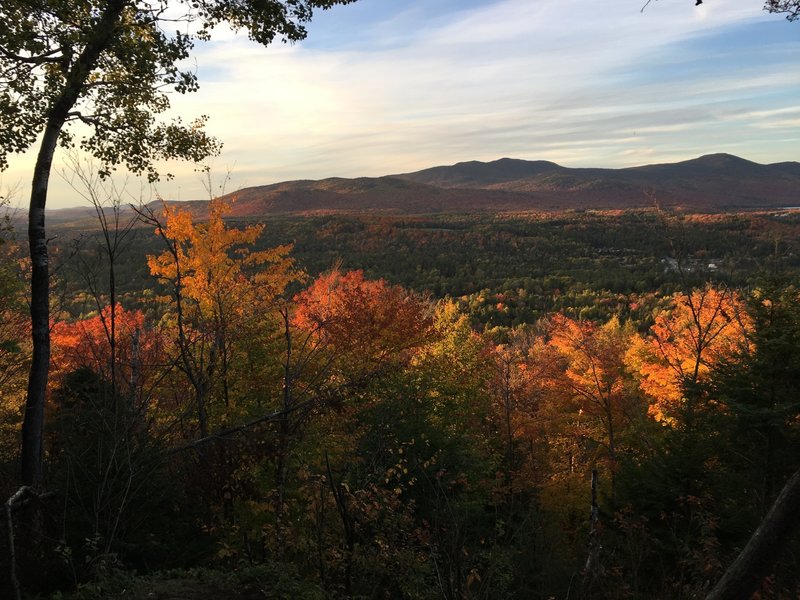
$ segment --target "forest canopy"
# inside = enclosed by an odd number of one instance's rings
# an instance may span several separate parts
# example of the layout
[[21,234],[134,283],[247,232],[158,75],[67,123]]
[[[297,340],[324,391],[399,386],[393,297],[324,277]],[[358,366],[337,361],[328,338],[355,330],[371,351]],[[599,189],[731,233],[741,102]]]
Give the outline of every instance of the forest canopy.
[[[329,213],[245,221],[232,217],[229,197],[210,200],[205,214],[166,201],[127,208],[120,198],[91,195],[96,224],[45,230],[49,180],[57,148],[76,149],[99,161],[87,183],[107,182],[118,168],[154,181],[169,177],[162,160],[200,161],[219,152],[220,142],[204,132],[207,116],[168,120],[171,94],[194,92],[200,83],[186,59],[223,26],[262,44],[302,41],[313,12],[352,0],[6,1],[0,7],[0,170],[16,155],[37,147],[28,215],[28,252],[23,252],[9,216],[0,219],[0,493],[3,497],[0,596],[40,598],[366,598],[596,598],[799,597],[798,539],[790,534],[800,482],[800,312],[798,211],[788,207],[728,214],[636,210],[418,215]],[[797,0],[766,0],[765,9],[795,20],[800,15]],[[755,551],[754,567],[728,568]]]
[[[590,303],[594,311],[554,303],[515,323],[496,321],[512,298],[484,290],[484,302],[432,295],[342,266],[309,272],[292,245],[264,243],[274,225],[240,225],[224,218],[229,208],[215,200],[205,221],[173,206],[142,213],[134,248],[147,275],[140,284],[122,286],[113,309],[107,292],[90,293],[89,282],[101,281],[109,266],[90,237],[63,259],[82,265],[64,272],[65,298],[85,297],[65,304],[52,333],[53,359],[44,465],[59,513],[43,531],[59,543],[27,547],[18,533],[17,550],[36,555],[35,570],[46,566],[47,577],[35,579],[20,560],[19,577],[30,590],[78,589],[89,597],[111,597],[125,589],[152,590],[165,575],[133,578],[132,573],[180,568],[172,585],[184,590],[200,585],[232,595],[256,588],[287,597],[359,597],[379,590],[391,597],[557,597],[575,585],[584,598],[668,598],[705,593],[734,558],[797,465],[797,349],[800,303],[794,275],[783,279],[752,272],[746,286],[733,287],[714,272],[708,284],[671,291],[614,293],[615,302]],[[4,384],[3,411],[12,417],[24,401],[23,374],[1,353],[8,384]],[[760,589],[796,592],[796,566],[787,553]],[[16,443],[12,425],[2,431],[3,487],[11,496]],[[3,330],[2,347],[28,352],[18,330]],[[578,213],[556,217],[556,229],[596,218]],[[596,475],[596,522],[588,519],[593,471]],[[346,229],[347,219],[331,219],[321,236]],[[417,228],[418,241],[436,239],[441,230]],[[360,239],[392,239],[381,226]],[[24,316],[23,305],[10,303],[6,314]],[[699,227],[716,228],[719,222],[703,218]],[[494,294],[492,312],[478,310]],[[677,275],[660,263],[661,278]]]

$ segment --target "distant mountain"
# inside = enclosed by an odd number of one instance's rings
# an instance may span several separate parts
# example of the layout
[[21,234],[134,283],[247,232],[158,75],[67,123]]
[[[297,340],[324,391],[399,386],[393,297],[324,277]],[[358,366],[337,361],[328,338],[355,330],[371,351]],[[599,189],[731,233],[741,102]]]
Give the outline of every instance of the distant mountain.
[[[362,212],[396,214],[521,211],[598,208],[603,209],[646,207],[655,204],[701,210],[758,209],[800,205],[800,162],[786,162],[764,165],[727,154],[713,154],[686,161],[618,169],[594,168],[568,168],[549,161],[528,161],[505,158],[490,162],[469,161],[391,176],[292,181],[242,189],[228,196],[235,198],[232,217],[253,218],[273,214],[314,214],[344,212]],[[180,203],[203,217],[206,213],[207,202]],[[67,222],[77,217],[77,210],[59,217],[57,210],[50,213],[58,220]]]
[[530,161],[506,158],[486,163],[477,161],[462,162],[451,166],[440,166],[426,169],[412,173],[395,175],[399,178],[440,187],[477,188],[484,188],[492,185],[535,177],[543,174],[564,171],[564,167],[550,161]]
[[[797,204],[800,197],[800,162],[787,162],[763,165],[728,154],[713,154],[686,161],[618,169],[586,168],[569,168],[541,161],[511,161],[503,159],[489,163],[460,163],[451,167],[439,167],[398,176],[413,181],[436,182],[445,187],[461,187],[466,180],[480,188],[540,194],[565,207],[579,206],[605,208],[651,205],[655,202],[664,205],[676,205],[701,209],[760,208]],[[504,167],[513,162],[513,169]],[[516,174],[529,172],[520,178]]]
[[414,213],[496,211],[515,210],[520,206],[547,202],[536,194],[478,188],[450,188],[431,185],[391,176],[358,179],[333,178],[316,181],[304,180],[242,189],[230,195],[235,201],[234,210],[236,215],[245,216],[280,213],[317,213],[365,211],[393,214]]

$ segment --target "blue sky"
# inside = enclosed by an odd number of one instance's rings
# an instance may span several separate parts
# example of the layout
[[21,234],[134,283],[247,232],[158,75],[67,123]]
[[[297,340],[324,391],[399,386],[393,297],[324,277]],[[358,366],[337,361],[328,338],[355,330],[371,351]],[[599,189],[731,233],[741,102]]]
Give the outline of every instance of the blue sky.
[[[185,117],[209,114],[209,130],[225,143],[223,154],[210,162],[217,179],[231,171],[227,190],[291,179],[390,174],[466,160],[491,160],[503,157],[552,160],[566,166],[618,167],[686,159],[708,153],[729,152],[763,163],[800,159],[800,25],[761,11],[761,0],[708,0],[697,8],[691,0],[653,0],[642,13],[640,0],[363,0],[316,15],[305,43],[265,49],[225,30],[212,42],[198,46],[195,54],[201,92],[173,99],[173,111]],[[187,200],[208,196],[190,165],[172,165],[176,180],[159,184],[157,192],[166,197]],[[30,157],[19,157],[3,177],[3,184],[27,183]],[[80,200],[55,176],[49,206],[76,205]]]

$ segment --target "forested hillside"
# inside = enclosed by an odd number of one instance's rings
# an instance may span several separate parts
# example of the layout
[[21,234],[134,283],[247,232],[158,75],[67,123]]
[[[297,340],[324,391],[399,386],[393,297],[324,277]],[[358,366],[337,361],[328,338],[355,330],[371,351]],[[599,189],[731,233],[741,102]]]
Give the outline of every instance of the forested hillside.
[[[45,474],[51,493],[39,499],[41,522],[15,522],[15,574],[29,594],[65,593],[77,598],[702,598],[736,556],[800,462],[797,405],[800,377],[797,216],[794,212],[698,214],[635,211],[397,217],[366,215],[283,217],[252,224],[231,216],[231,206],[218,199],[203,220],[176,206],[141,212],[134,221],[107,219],[105,231],[58,230],[52,328],[52,383],[48,396]],[[3,417],[0,483],[5,499],[13,494],[28,341],[17,245],[9,233],[3,243],[0,361]],[[794,598],[799,592],[795,543],[759,586],[764,597]],[[34,544],[26,533],[31,526],[43,532]]]
[[[676,163],[653,164],[621,169],[569,168],[545,161],[502,159],[490,162],[473,161],[431,168],[416,172],[378,177],[335,178],[289,181],[243,188],[226,196],[234,203],[233,216],[246,219],[293,215],[320,215],[364,213],[398,216],[442,214],[525,212],[602,209],[611,210],[661,207],[694,211],[779,210],[797,206],[800,183],[800,163],[791,161],[764,165],[726,154],[714,154]],[[81,211],[70,209],[53,213],[50,218],[57,223],[81,216]],[[207,201],[182,202],[198,216],[207,217]]]
[[[800,598],[800,166],[797,159],[799,0],[611,2],[404,0],[1,0],[0,10],[0,280],[0,600],[786,600]],[[248,184],[234,193],[231,171],[216,183],[214,164],[235,165]]]

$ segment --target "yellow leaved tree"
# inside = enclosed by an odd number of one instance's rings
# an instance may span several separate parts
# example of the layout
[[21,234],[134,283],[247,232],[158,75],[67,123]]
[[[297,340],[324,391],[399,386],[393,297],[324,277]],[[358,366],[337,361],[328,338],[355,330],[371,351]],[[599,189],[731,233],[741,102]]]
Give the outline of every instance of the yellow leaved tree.
[[262,234],[264,225],[252,225],[243,229],[229,228],[223,219],[231,207],[224,199],[211,200],[208,221],[196,223],[191,212],[164,204],[162,218],[150,213],[147,218],[155,227],[156,234],[164,241],[166,248],[160,255],[147,257],[151,273],[171,288],[169,319],[175,330],[176,362],[192,386],[200,436],[206,437],[209,425],[208,402],[212,397],[222,401],[227,409],[234,400],[231,394],[233,352],[253,346],[265,328],[274,329],[275,303],[290,282],[301,277],[289,255],[292,246],[284,245],[258,252],[251,248]]

